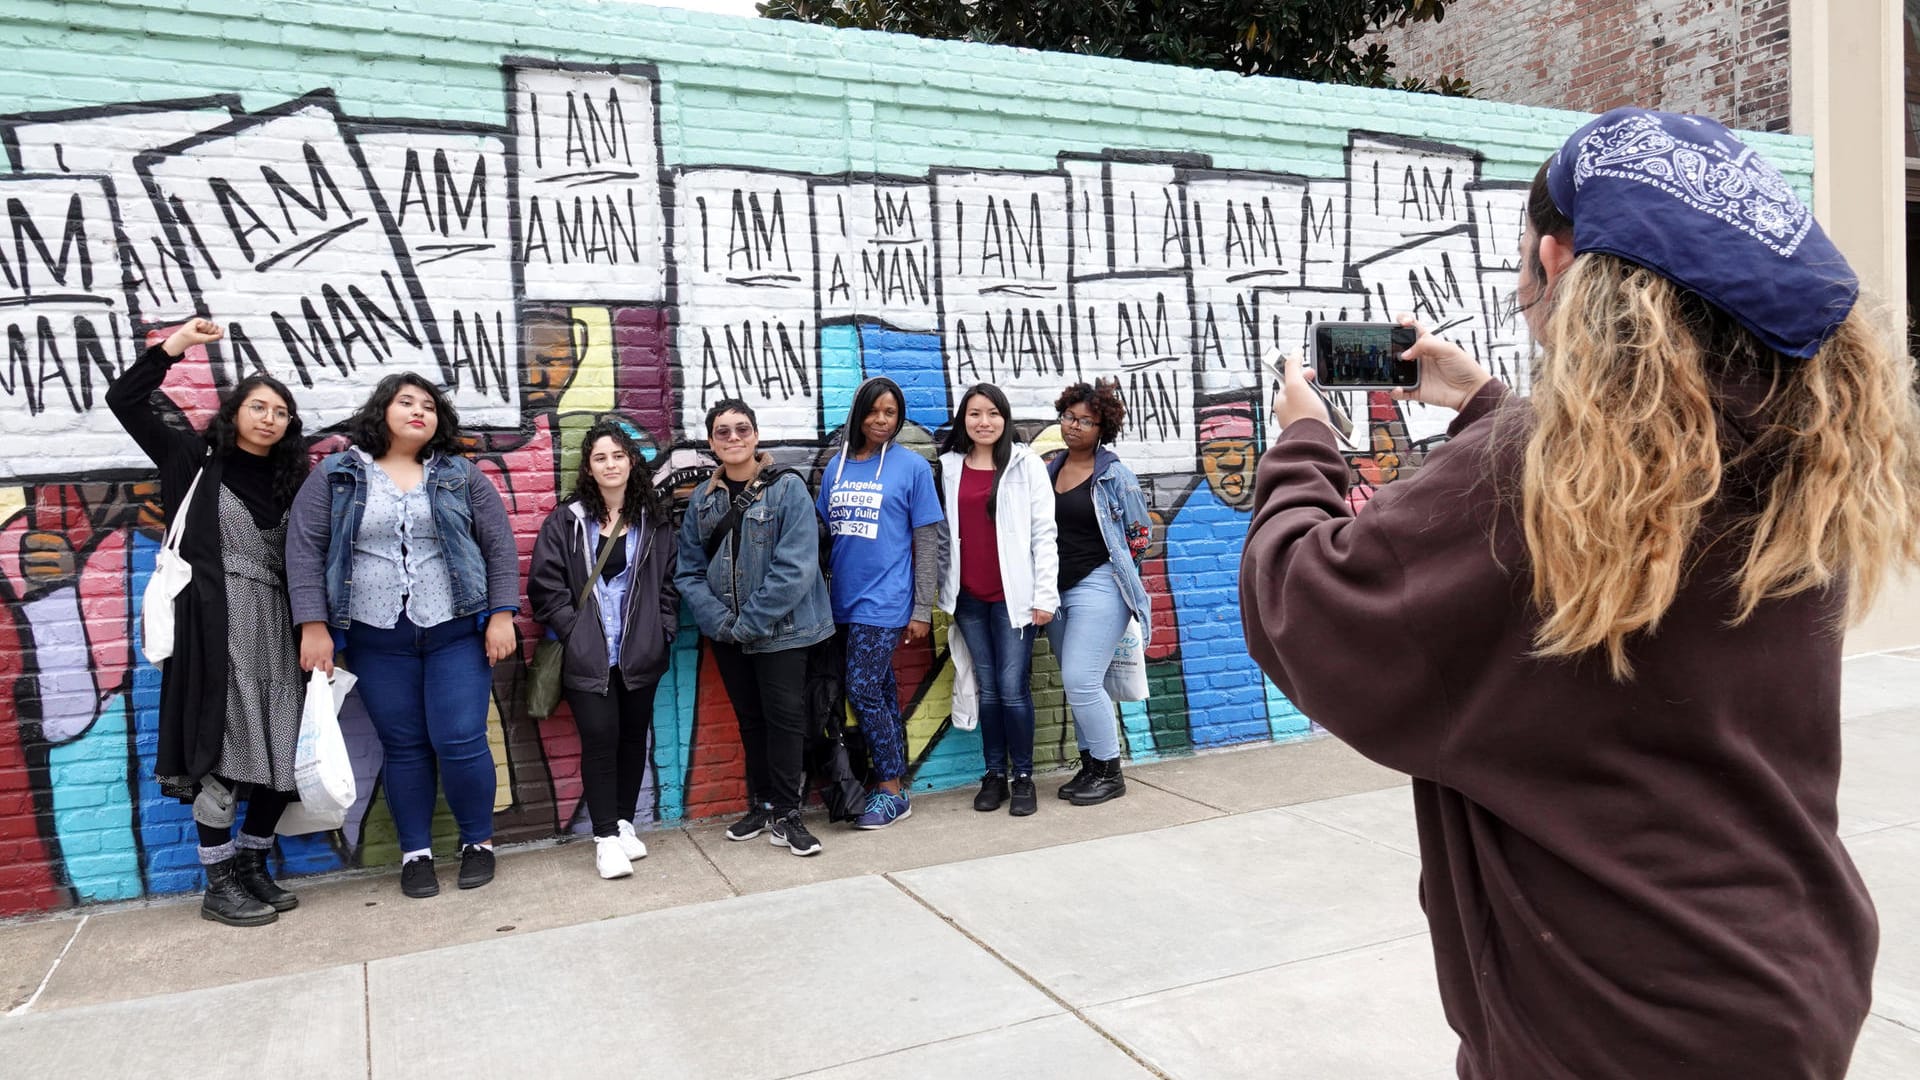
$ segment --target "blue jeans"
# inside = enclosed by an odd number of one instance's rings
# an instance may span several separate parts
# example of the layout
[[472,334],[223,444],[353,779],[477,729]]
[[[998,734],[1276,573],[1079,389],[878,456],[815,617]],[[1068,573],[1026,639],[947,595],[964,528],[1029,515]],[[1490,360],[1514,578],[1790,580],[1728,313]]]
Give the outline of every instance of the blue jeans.
[[1101,566],[1063,594],[1061,609],[1046,629],[1061,670],[1066,699],[1073,714],[1077,747],[1103,762],[1121,756],[1115,706],[1104,685],[1104,677],[1131,615],[1111,568]]
[[970,650],[979,688],[979,720],[987,772],[1007,776],[1010,757],[1013,776],[1032,774],[1035,719],[1030,687],[1032,649],[1036,638],[1034,627],[1013,628],[1005,602],[986,603],[961,590],[955,606],[954,621]]
[[403,611],[393,629],[381,629],[356,621],[347,630],[348,668],[359,677],[358,691],[384,748],[383,785],[403,853],[430,848],[437,785],[442,782],[464,846],[491,838],[497,776],[486,732],[492,678],[480,632],[471,617],[457,617],[424,630],[410,622]]

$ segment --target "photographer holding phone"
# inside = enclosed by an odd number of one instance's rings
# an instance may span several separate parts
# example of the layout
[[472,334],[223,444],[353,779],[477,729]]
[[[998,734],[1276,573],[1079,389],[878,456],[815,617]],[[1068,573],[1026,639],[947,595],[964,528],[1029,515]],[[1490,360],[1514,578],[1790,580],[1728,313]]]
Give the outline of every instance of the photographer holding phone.
[[1305,713],[1372,759],[1411,774],[1423,863],[1422,885],[1446,1016],[1460,1037],[1461,1077],[1843,1076],[1867,1010],[1878,932],[1871,902],[1837,835],[1841,626],[1868,607],[1885,570],[1920,558],[1920,417],[1913,395],[1913,363],[1861,304],[1854,274],[1779,174],[1716,122],[1626,108],[1583,126],[1537,174],[1528,202],[1518,296],[1541,351],[1531,398],[1519,401],[1463,351],[1423,333],[1409,354],[1422,364],[1418,387],[1394,396],[1461,410],[1443,444],[1413,478],[1385,486],[1358,518],[1345,502],[1348,471],[1300,362],[1290,361],[1274,413],[1285,427],[1261,461],[1240,589],[1250,652]]

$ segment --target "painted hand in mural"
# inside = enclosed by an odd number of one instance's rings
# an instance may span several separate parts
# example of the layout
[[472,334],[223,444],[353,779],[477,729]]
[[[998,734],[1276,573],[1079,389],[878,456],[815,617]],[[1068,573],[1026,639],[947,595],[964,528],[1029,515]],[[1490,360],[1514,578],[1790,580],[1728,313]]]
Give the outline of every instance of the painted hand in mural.
[[1401,315],[1398,323],[1419,329],[1419,337],[1405,355],[1419,360],[1421,367],[1419,385],[1411,390],[1392,390],[1390,395],[1398,401],[1415,401],[1456,410],[1462,408],[1491,377],[1487,370],[1460,346],[1430,333],[1410,316]]
[[164,350],[172,357],[180,357],[193,347],[206,345],[221,340],[224,336],[224,328],[210,320],[196,317],[181,325],[163,343]]
[[27,533],[22,542],[22,569],[31,589],[61,585],[74,581],[77,571],[77,563],[71,542],[65,535],[53,532],[38,531]]

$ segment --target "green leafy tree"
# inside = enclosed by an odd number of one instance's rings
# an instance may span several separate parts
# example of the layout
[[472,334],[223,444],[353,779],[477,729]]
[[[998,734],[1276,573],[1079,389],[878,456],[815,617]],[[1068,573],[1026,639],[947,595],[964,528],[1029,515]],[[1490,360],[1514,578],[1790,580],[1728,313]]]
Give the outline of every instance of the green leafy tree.
[[928,38],[959,40],[1302,79],[1471,96],[1470,83],[1453,77],[1394,79],[1386,46],[1376,40],[1357,51],[1354,44],[1372,31],[1390,25],[1440,20],[1450,0],[1218,0],[1210,3],[1173,0],[768,0],[756,6],[763,16],[832,26],[903,33]]

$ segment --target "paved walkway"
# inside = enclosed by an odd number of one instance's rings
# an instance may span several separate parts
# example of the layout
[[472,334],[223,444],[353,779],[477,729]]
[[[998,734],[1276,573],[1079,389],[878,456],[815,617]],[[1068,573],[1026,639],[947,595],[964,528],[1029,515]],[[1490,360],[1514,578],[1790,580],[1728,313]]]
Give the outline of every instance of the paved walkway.
[[[1454,1041],[1440,1016],[1424,922],[1414,899],[1417,862],[1405,783],[1326,738],[1159,763],[1129,771],[1129,796],[1100,808],[1075,809],[1050,797],[1063,776],[1044,782],[1041,812],[1028,820],[972,813],[967,792],[918,798],[911,821],[874,835],[822,828],[823,856],[797,860],[759,840],[730,845],[714,824],[647,835],[653,854],[625,881],[598,881],[584,842],[504,853],[495,885],[415,903],[399,897],[393,874],[360,874],[301,884],[302,907],[266,929],[237,931],[200,920],[191,900],[136,905],[0,928],[0,1058],[7,1076],[305,1077],[638,1075],[665,1079],[959,1077],[1016,1073],[1056,1080],[1174,1077],[1437,1078],[1450,1076]],[[1876,897],[1883,928],[1874,1010],[1855,1057],[1853,1080],[1920,1077],[1920,652],[1858,658],[1847,663],[1843,832]]]

